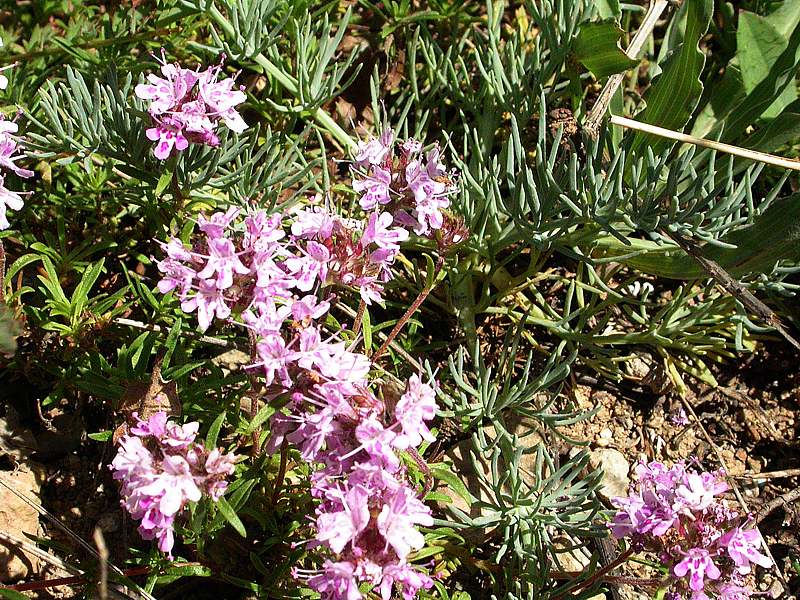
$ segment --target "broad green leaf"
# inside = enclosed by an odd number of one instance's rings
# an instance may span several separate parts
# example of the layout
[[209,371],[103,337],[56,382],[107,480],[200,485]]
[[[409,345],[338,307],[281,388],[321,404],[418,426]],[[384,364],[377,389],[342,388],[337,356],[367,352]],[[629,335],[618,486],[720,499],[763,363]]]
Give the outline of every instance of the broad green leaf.
[[713,130],[715,126],[723,120],[737,104],[742,102],[746,95],[741,71],[735,60],[729,63],[720,79],[712,83],[709,90],[710,94],[707,102],[696,118],[691,131],[692,136],[705,137]]
[[161,175],[157,183],[155,190],[155,194],[156,198],[160,197],[163,192],[169,185],[172,180],[173,174],[173,169],[166,169]]
[[721,140],[733,142],[759,117],[770,107],[787,86],[795,84],[798,64],[800,64],[800,26],[793,31],[785,49],[771,66],[769,72],[744,99],[731,111],[730,116],[725,122],[718,123],[714,129],[714,133],[722,131]]
[[[703,86],[699,78],[705,63],[705,55],[698,49],[698,42],[707,31],[713,11],[713,0],[694,0],[686,4],[686,23],[682,43],[663,61],[661,74],[653,80],[651,87],[644,96],[647,106],[636,118],[640,121],[676,131],[682,131],[694,112],[703,90]],[[640,155],[644,146],[649,146],[655,155],[660,155],[675,142],[637,131],[633,136],[631,150]]]
[[[751,12],[742,11],[739,16],[739,26],[737,32],[737,56],[741,71],[745,91],[748,95],[768,76],[772,67],[777,61],[781,54],[788,48],[789,42],[788,38],[781,34],[766,18]],[[772,118],[781,112],[786,106],[797,98],[796,86],[787,86],[763,114],[764,118]]]
[[[796,227],[800,219],[800,194],[795,194],[774,202],[751,226],[726,235],[721,240],[728,244],[735,245],[735,248],[706,245],[703,249],[703,255],[716,262],[732,276],[738,278],[748,275],[771,272],[779,260],[800,260],[800,230]],[[665,246],[646,240],[636,240],[633,246],[624,245],[614,238],[608,236],[597,239],[598,249],[605,249],[608,255],[623,255],[633,250],[653,249],[640,255],[619,259],[624,263],[643,272],[671,279],[686,280],[707,278],[707,274],[692,258],[676,246]]]
[[619,17],[620,11],[619,0],[594,0],[594,5],[602,19],[606,19]]
[[88,436],[91,439],[98,442],[106,442],[112,439],[113,433],[112,431],[102,431],[95,433],[89,433]]
[[627,70],[637,65],[638,61],[628,57],[621,48],[619,42],[624,32],[614,21],[604,21],[596,23],[589,23],[582,26],[574,44],[575,59],[582,64],[598,79]]
[[468,503],[473,501],[471,494],[461,479],[445,464],[430,465],[431,473],[435,479],[445,482],[451,490],[457,494]]
[[29,600],[28,596],[14,590],[0,588],[0,597],[10,600]]
[[784,37],[789,38],[791,34],[800,24],[800,3],[791,1],[784,1],[777,9],[764,18]]

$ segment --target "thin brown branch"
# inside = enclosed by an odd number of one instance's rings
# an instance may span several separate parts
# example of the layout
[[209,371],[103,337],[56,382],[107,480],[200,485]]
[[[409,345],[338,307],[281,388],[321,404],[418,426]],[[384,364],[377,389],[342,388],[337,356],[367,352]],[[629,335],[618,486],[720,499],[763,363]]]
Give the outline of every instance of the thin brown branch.
[[797,500],[800,499],[800,488],[796,488],[774,499],[762,507],[757,512],[756,523],[759,524],[773,512],[779,508],[784,507]]
[[[591,137],[597,137],[601,123],[606,113],[614,95],[624,79],[625,73],[619,73],[611,76],[607,81],[592,109],[588,115],[584,126]],[[625,52],[630,59],[637,59],[645,43],[650,36],[658,20],[668,5],[668,0],[654,0],[651,4],[642,23]]]
[[662,230],[664,234],[672,239],[690,256],[714,279],[730,294],[738,300],[750,311],[773,327],[791,344],[800,351],[800,343],[785,329],[778,316],[764,303],[753,295],[747,288],[734,278],[721,266],[715,261],[704,256],[702,250],[693,240],[689,239],[678,233],[667,230]]

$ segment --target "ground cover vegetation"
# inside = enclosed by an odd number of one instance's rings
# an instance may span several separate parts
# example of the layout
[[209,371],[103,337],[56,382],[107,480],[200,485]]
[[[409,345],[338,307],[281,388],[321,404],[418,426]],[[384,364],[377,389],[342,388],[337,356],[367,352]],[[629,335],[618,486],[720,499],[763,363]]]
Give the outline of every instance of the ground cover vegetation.
[[791,596],[800,576],[798,497],[798,271],[800,267],[800,98],[800,3],[765,0],[523,0],[518,2],[235,0],[20,0],[0,4],[0,344],[3,356],[0,426],[0,598],[432,598],[736,600]]

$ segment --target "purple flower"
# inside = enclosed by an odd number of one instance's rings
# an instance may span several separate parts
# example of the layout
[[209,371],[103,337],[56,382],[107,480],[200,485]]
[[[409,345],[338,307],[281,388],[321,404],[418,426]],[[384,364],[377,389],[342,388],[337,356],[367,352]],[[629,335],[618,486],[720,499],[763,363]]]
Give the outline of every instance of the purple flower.
[[679,577],[683,577],[689,574],[689,585],[690,589],[696,592],[703,591],[705,584],[705,578],[716,580],[720,578],[721,572],[712,559],[707,549],[699,548],[694,548],[684,553],[684,558],[673,567],[673,574]]
[[766,556],[760,553],[758,549],[761,541],[761,537],[758,530],[753,529],[747,530],[737,527],[726,533],[718,540],[717,544],[726,550],[728,554],[738,568],[739,572],[743,574],[749,573],[751,569],[749,564],[754,563],[766,568],[772,566],[772,561]]
[[121,481],[121,502],[133,518],[140,521],[139,533],[146,540],[157,539],[160,551],[170,554],[174,544],[173,528],[175,519],[189,502],[197,502],[205,492],[215,501],[221,496],[227,485],[223,478],[232,473],[235,456],[231,454],[224,455],[215,449],[209,453],[200,445],[193,442],[200,423],[195,422],[179,425],[168,420],[165,412],[158,412],[145,421],[133,415],[138,421],[120,441],[118,451],[110,466],[114,479]]
[[0,167],[4,168],[14,173],[19,177],[26,178],[33,176],[33,171],[22,168],[15,164],[15,161],[20,159],[23,155],[15,154],[18,148],[18,139],[12,135],[18,131],[18,125],[12,121],[6,121],[0,114]]
[[197,292],[192,297],[185,300],[181,303],[181,309],[188,313],[197,310],[198,321],[201,331],[207,330],[215,316],[219,319],[226,319],[230,316],[231,311],[222,294],[222,291],[218,289],[215,280],[200,280]]
[[353,486],[341,499],[341,510],[332,512],[325,512],[317,517],[317,540],[328,544],[334,552],[341,553],[347,544],[353,542],[356,538],[368,525],[370,518],[370,514],[368,506],[368,492],[359,486]]
[[188,96],[189,92],[199,78],[199,74],[191,70],[182,68],[178,65],[172,64],[166,64],[164,56],[162,51],[162,59],[164,63],[160,69],[165,78],[161,78],[154,74],[150,74],[146,77],[150,84],[140,84],[135,87],[134,91],[137,97],[151,101],[148,111],[153,115],[161,115],[174,109]]
[[702,511],[714,502],[715,496],[727,490],[729,486],[723,481],[719,481],[713,474],[706,474],[688,473],[686,477],[684,484],[679,486],[676,491],[677,496],[685,507],[692,511]]
[[284,263],[290,274],[294,276],[293,285],[299,290],[305,292],[310,291],[317,280],[324,282],[328,269],[328,263],[331,257],[329,250],[322,244],[315,241],[309,241],[305,250],[305,256],[293,256],[285,260]]
[[394,219],[391,214],[385,212],[381,213],[374,212],[370,214],[361,241],[364,245],[374,243],[380,248],[394,250],[398,250],[400,243],[407,240],[409,236],[409,232],[401,228],[389,228],[393,223]]
[[355,567],[351,562],[345,561],[337,562],[325,561],[322,573],[308,579],[308,586],[320,593],[323,600],[358,600],[362,597],[354,576]]
[[201,75],[199,79],[198,92],[200,97],[214,115],[218,115],[224,122],[228,128],[237,133],[242,133],[248,126],[235,109],[236,106],[244,102],[247,98],[243,91],[232,89],[235,82],[233,78],[215,81],[220,68],[211,68]]
[[379,138],[374,138],[367,142],[359,141],[356,152],[355,161],[356,165],[363,167],[369,165],[381,165],[391,154],[392,148],[394,141],[394,131],[386,128]]
[[392,449],[392,445],[396,436],[392,431],[387,429],[379,422],[375,416],[371,416],[361,421],[355,429],[356,438],[363,448],[370,456],[373,462],[391,470],[395,470],[399,465],[399,460]]
[[435,439],[425,423],[435,417],[436,410],[435,391],[430,385],[423,383],[417,375],[412,375],[408,381],[406,392],[402,395],[395,408],[395,417],[402,427],[402,434],[394,444],[399,448],[405,449],[411,446],[416,447],[424,440],[431,442]]
[[393,584],[400,588],[404,600],[412,600],[416,597],[420,589],[431,589],[433,586],[433,581],[430,576],[413,568],[412,566],[405,563],[394,564],[389,565],[383,569],[382,578],[380,586],[380,592],[382,600],[389,600],[392,596],[392,592]]
[[391,173],[388,169],[384,169],[380,167],[374,167],[371,175],[362,179],[354,179],[352,184],[353,190],[359,193],[363,193],[359,201],[361,207],[365,210],[370,210],[381,204],[388,204],[391,200],[390,195]]
[[208,244],[209,254],[208,260],[205,266],[201,271],[197,273],[197,277],[205,279],[209,279],[216,275],[216,287],[221,290],[227,289],[232,286],[234,273],[239,274],[250,274],[250,269],[243,264],[237,255],[236,250],[232,242],[228,239],[219,237],[221,238],[211,239]]
[[158,142],[154,150],[155,157],[163,161],[170,156],[173,150],[184,151],[190,143],[218,146],[220,140],[215,130],[219,121],[223,122],[228,128],[237,133],[242,132],[248,127],[234,107],[246,100],[246,95],[240,90],[233,90],[234,79],[216,80],[221,70],[221,65],[211,67],[202,72],[185,69],[176,64],[167,64],[162,50],[162,78],[152,74],[148,75],[148,83],[136,85],[135,92],[139,98],[150,101],[148,111],[156,125],[146,130],[147,139]]
[[385,539],[387,547],[392,546],[399,558],[405,559],[410,551],[419,549],[424,546],[424,537],[415,527],[416,525],[433,526],[433,520],[430,513],[430,509],[417,499],[407,487],[399,487],[383,507],[377,519],[378,530]]
[[4,185],[4,177],[0,174],[0,230],[8,229],[10,225],[6,215],[8,209],[18,211],[22,209],[24,205],[20,192],[15,192],[7,189]]
[[181,125],[173,119],[166,118],[155,127],[149,128],[145,132],[148,139],[158,142],[154,150],[154,154],[158,159],[163,160],[168,158],[174,148],[180,151],[184,150],[188,147],[189,143],[182,131]]

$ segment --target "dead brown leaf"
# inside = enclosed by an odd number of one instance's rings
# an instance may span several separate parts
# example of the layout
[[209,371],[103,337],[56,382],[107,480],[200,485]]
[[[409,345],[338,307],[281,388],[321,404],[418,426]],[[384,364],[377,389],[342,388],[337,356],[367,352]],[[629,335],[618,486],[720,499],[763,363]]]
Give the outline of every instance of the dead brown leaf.
[[[124,414],[126,421],[131,421],[135,412],[141,420],[146,420],[151,416],[159,412],[166,412],[168,416],[181,416],[181,404],[178,396],[176,383],[172,381],[165,382],[160,375],[163,356],[157,359],[149,381],[133,381],[129,382],[117,408],[118,412]],[[114,445],[127,431],[127,422],[121,425],[114,433],[113,438]]]

